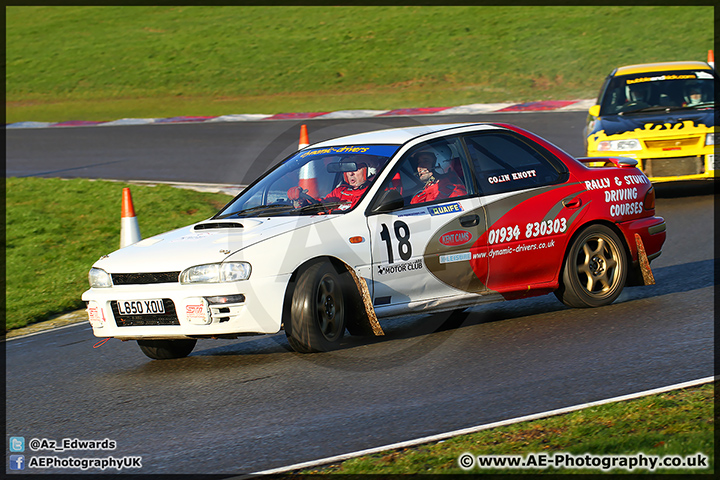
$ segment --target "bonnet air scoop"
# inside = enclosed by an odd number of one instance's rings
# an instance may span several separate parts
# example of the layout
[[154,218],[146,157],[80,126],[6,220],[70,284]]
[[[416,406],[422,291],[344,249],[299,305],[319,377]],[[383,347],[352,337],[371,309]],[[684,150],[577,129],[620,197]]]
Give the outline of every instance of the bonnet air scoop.
[[205,223],[199,224],[194,226],[194,230],[224,229],[240,228],[244,228],[243,224],[236,222],[213,222],[209,223]]

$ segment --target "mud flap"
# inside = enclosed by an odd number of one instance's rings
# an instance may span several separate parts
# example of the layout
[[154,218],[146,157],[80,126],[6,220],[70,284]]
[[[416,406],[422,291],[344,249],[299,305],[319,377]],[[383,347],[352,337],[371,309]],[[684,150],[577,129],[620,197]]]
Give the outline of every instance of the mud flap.
[[381,327],[378,320],[372,304],[372,300],[366,283],[364,279],[358,276],[354,269],[348,265],[344,264],[354,281],[366,312],[369,325],[364,325],[360,326],[364,331],[369,326],[374,336],[383,336],[384,332]]
[[642,274],[643,285],[653,285],[656,283],[650,265],[642,240],[639,234],[635,233],[635,239],[638,253],[638,257],[640,265],[640,269]]

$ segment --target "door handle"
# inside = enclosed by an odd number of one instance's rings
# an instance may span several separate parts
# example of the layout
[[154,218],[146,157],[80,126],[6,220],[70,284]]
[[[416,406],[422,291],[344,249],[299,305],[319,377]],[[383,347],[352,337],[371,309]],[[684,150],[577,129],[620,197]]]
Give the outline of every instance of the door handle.
[[562,202],[564,207],[568,208],[573,209],[580,207],[582,204],[582,200],[579,198],[575,198],[573,199],[563,200]]
[[479,222],[480,219],[478,215],[469,215],[461,217],[460,218],[460,224],[464,227],[471,227],[476,226],[480,223]]

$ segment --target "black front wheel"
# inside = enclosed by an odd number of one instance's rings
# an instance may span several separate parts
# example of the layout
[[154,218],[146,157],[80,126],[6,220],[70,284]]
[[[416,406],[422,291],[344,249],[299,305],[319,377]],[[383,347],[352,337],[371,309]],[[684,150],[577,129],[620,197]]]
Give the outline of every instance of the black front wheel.
[[345,303],[342,287],[343,283],[341,278],[331,263],[325,261],[312,264],[300,273],[291,300],[290,327],[285,329],[289,344],[296,352],[305,353],[326,351],[337,348],[344,334],[345,328]]
[[574,308],[595,307],[607,305],[615,301],[622,291],[628,277],[628,257],[623,244],[615,232],[603,225],[591,225],[581,232],[577,237],[570,248],[564,266],[559,289],[555,293],[558,299],[567,305]]
[[150,358],[158,360],[181,358],[188,356],[192,351],[197,343],[197,339],[181,339],[179,340],[137,340],[138,345],[144,354]]

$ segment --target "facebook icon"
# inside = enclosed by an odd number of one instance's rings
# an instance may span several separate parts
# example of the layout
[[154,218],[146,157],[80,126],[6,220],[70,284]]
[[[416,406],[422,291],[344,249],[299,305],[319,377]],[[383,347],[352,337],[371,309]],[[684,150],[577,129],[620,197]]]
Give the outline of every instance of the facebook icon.
[[11,455],[9,464],[10,470],[24,470],[25,466],[25,460],[24,455]]

